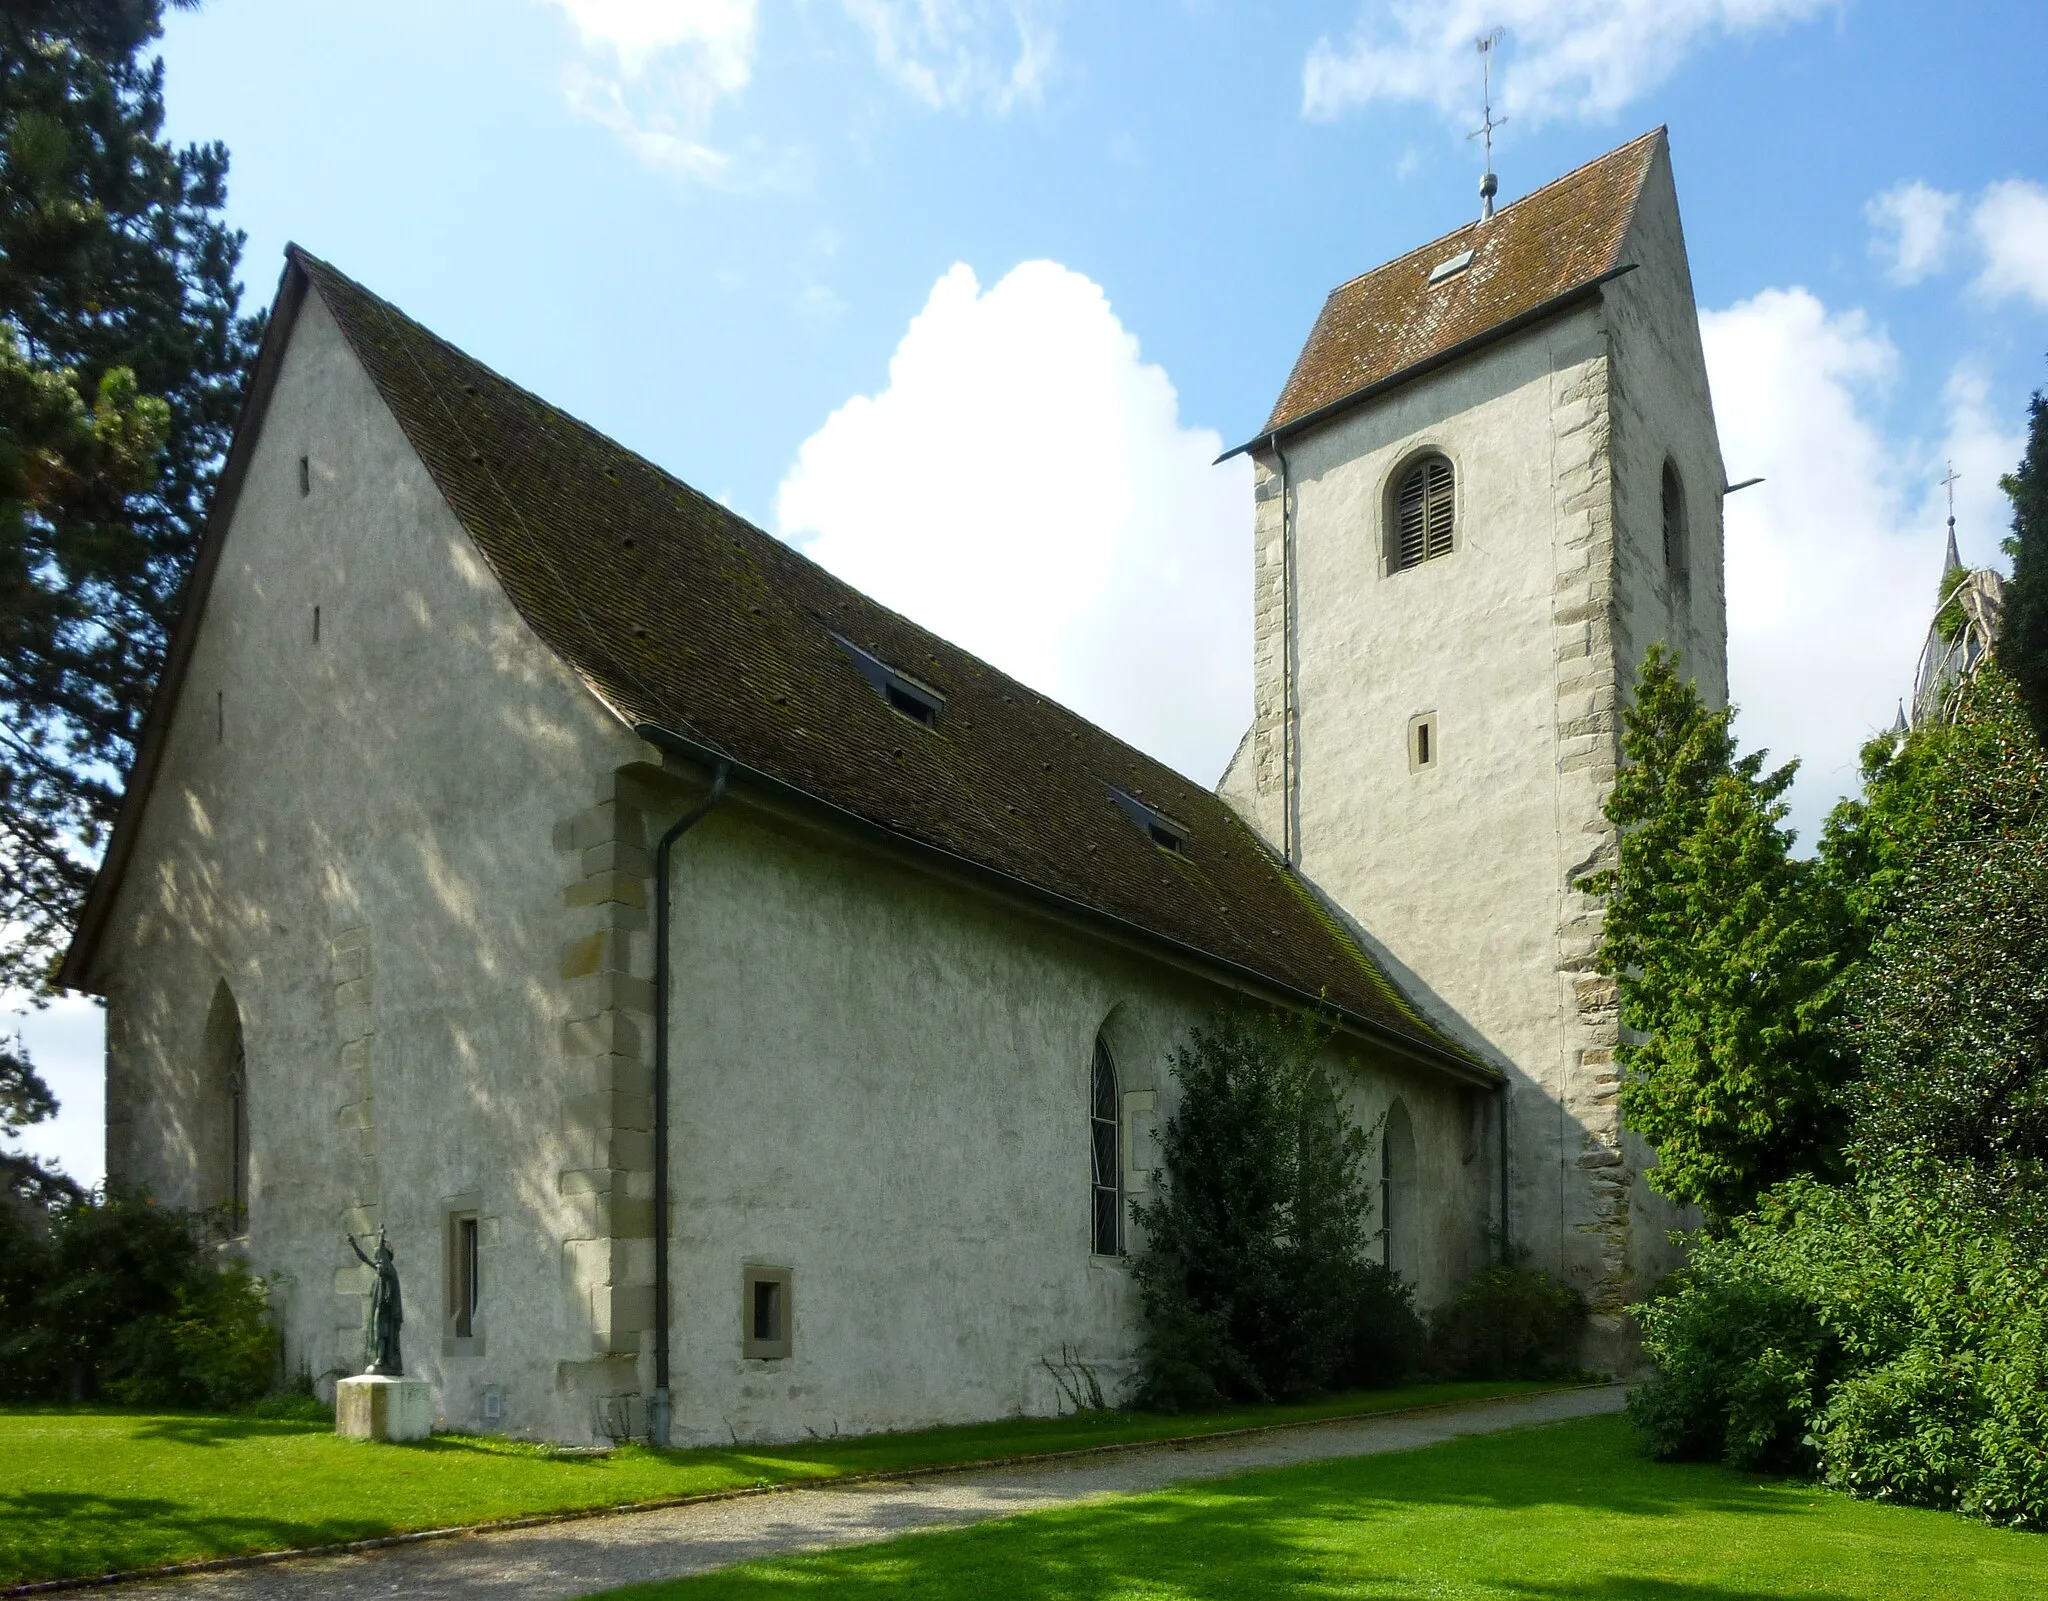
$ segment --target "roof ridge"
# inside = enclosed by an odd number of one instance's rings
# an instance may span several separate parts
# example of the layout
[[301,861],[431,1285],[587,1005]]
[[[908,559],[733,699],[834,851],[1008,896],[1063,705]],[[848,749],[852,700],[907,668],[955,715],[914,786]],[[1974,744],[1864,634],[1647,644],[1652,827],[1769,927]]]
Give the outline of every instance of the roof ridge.
[[1330,291],[1328,299],[1377,273],[1385,271],[1427,251],[1440,247],[1461,235],[1484,226],[1488,222],[1500,222],[1516,210],[1594,169],[1667,132],[1668,124],[1660,125],[1582,163],[1578,166],[1497,208],[1494,217],[1473,219],[1435,238],[1345,280]]

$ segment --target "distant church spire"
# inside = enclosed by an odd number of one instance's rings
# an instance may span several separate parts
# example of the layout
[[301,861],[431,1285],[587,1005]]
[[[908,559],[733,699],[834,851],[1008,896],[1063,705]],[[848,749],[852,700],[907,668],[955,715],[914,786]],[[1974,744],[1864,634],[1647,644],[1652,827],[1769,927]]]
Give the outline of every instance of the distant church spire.
[[1503,35],[1503,29],[1495,28],[1492,32],[1477,39],[1476,45],[1482,59],[1483,83],[1483,119],[1481,128],[1473,131],[1467,138],[1484,138],[1485,167],[1479,190],[1483,208],[1482,220],[1491,218],[1494,214],[1494,198],[1498,190],[1498,182],[1491,163],[1491,136],[1494,129],[1504,124],[1509,118],[1494,119],[1491,114],[1490,91],[1490,70],[1491,52]]
[[1956,537],[1956,521],[1954,507],[1954,484],[1960,477],[1954,470],[1952,462],[1947,465],[1946,475],[1940,482],[1946,487],[1948,499],[1947,543],[1943,577],[1944,581],[1964,567],[1960,560]]

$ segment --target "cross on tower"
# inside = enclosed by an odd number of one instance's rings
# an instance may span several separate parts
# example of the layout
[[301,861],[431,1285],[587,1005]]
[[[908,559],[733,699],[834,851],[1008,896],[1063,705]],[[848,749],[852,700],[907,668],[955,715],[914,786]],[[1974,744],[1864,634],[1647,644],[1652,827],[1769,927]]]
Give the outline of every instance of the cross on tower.
[[1961,567],[1955,532],[1956,524],[1954,505],[1954,485],[1961,476],[1955,472],[1952,461],[1947,464],[1946,476],[1938,482],[1946,488],[1948,503],[1947,532],[1947,547],[1945,572],[1957,570]]
[[1491,218],[1494,213],[1494,197],[1499,186],[1491,164],[1491,137],[1493,130],[1504,124],[1509,118],[1494,119],[1491,114],[1490,97],[1490,67],[1491,53],[1502,37],[1504,29],[1496,28],[1492,32],[1476,39],[1476,47],[1482,58],[1483,82],[1483,126],[1468,134],[1468,138],[1484,138],[1485,168],[1480,187],[1484,218]]

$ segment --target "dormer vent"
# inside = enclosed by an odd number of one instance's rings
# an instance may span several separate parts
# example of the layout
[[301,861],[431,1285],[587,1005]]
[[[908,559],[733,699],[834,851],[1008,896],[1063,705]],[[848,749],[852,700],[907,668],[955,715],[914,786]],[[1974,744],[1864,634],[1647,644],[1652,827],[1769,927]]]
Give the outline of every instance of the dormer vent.
[[1178,854],[1185,854],[1188,831],[1180,824],[1140,799],[1112,785],[1105,785],[1112,799],[1158,848]]
[[912,679],[844,637],[834,633],[833,639],[867,682],[892,710],[924,727],[935,729],[945,698],[934,690]]
[[1428,284],[1434,285],[1448,279],[1469,268],[1474,258],[1474,251],[1468,248],[1437,264],[1431,271],[1428,278]]

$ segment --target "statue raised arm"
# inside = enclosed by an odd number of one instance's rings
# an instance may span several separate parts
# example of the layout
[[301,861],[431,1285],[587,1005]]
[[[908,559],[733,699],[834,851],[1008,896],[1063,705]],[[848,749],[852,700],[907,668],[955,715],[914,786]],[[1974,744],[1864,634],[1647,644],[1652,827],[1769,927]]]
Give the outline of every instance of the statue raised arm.
[[376,1282],[372,1288],[370,1324],[368,1333],[369,1359],[366,1369],[368,1374],[395,1377],[403,1376],[400,1334],[403,1320],[402,1297],[393,1254],[384,1232],[380,1228],[375,1256],[365,1254],[354,1236],[348,1235],[351,1248],[361,1261],[377,1274]]

